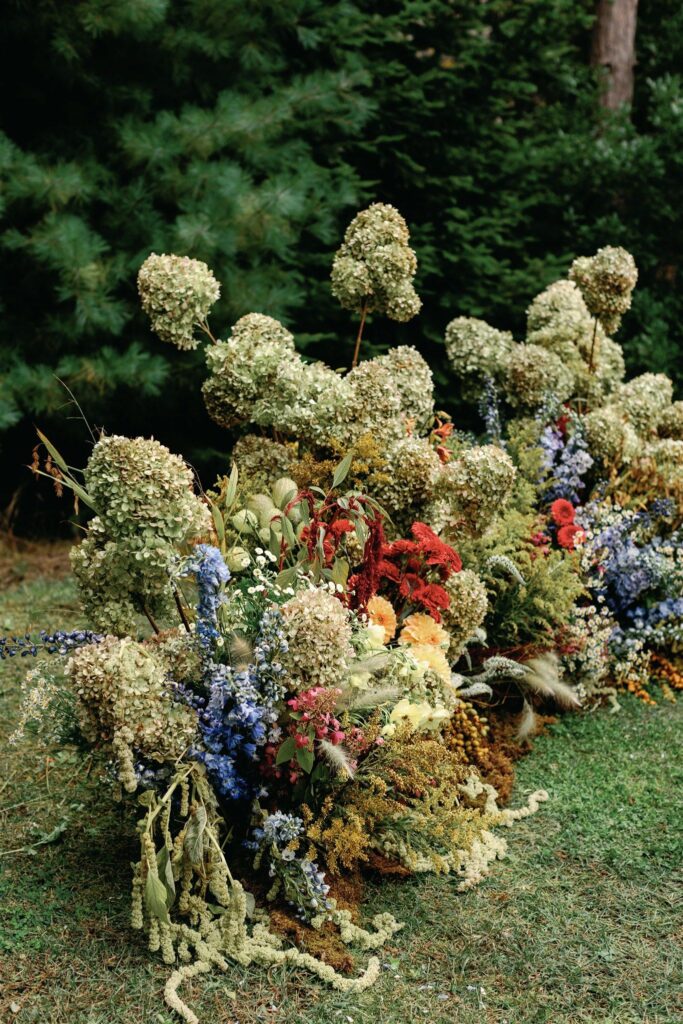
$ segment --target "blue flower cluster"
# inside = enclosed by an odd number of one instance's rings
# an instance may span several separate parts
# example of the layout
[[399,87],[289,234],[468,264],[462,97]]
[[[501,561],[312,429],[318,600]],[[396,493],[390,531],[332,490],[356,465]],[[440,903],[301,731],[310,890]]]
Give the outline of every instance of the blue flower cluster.
[[[666,536],[661,536],[661,519],[671,515],[671,504],[666,498],[652,503],[651,508],[634,513],[614,508],[606,525],[595,524],[589,543],[595,560],[591,589],[596,599],[604,602],[619,622],[610,639],[610,649],[615,656],[622,657],[646,647],[679,644],[683,638],[683,595],[681,591],[680,560],[672,556],[683,547],[683,535],[678,531]],[[599,510],[590,504],[581,512],[582,525],[590,525],[591,516]]]
[[603,596],[606,604],[622,624],[630,623],[644,597],[666,583],[670,570],[670,560],[661,553],[663,541],[659,535],[644,541],[639,533],[641,528],[651,526],[654,518],[651,512],[643,511],[636,514],[625,512],[608,525],[597,531],[591,540],[591,546],[599,561],[598,575],[592,589]]
[[76,630],[71,632],[59,631],[52,633],[41,631],[37,640],[33,639],[28,633],[21,637],[12,636],[8,637],[0,637],[0,660],[17,656],[23,657],[30,656],[34,657],[41,653],[67,655],[79,647],[100,642],[104,636],[87,630]]
[[218,548],[204,544],[200,544],[195,547],[191,556],[186,560],[181,575],[193,574],[196,579],[199,599],[197,606],[196,633],[200,643],[206,652],[211,652],[220,634],[218,626],[218,610],[225,599],[223,588],[230,578],[230,573]]
[[208,691],[208,700],[197,716],[204,747],[195,751],[195,757],[204,763],[218,792],[226,799],[244,799],[253,797],[259,788],[255,770],[259,747],[277,736],[275,731],[278,715],[277,704],[283,700],[285,671],[280,659],[287,650],[280,612],[275,608],[268,608],[262,617],[251,663],[245,668],[238,671],[231,666],[208,659],[205,668],[205,680]]
[[326,883],[324,873],[320,871],[316,863],[297,856],[294,850],[290,848],[304,832],[303,821],[295,816],[278,811],[265,818],[261,825],[252,830],[252,839],[243,843],[247,848],[266,855],[269,863],[269,876],[279,880],[283,887],[285,895],[291,905],[297,907],[297,915],[304,921],[332,906],[328,898],[329,887]]
[[549,505],[558,498],[564,498],[576,506],[580,503],[582,492],[585,486],[584,478],[594,463],[578,421],[574,421],[571,433],[565,433],[554,425],[545,426],[540,439],[540,445],[544,455],[544,468],[550,479],[550,487],[543,493],[543,501]]

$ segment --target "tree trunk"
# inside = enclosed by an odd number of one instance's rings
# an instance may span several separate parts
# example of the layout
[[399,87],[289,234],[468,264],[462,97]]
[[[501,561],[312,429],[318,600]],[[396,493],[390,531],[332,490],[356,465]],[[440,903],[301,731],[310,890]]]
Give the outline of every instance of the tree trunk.
[[604,107],[614,110],[632,101],[634,86],[635,44],[638,0],[598,0],[596,21],[593,33],[592,50],[592,66],[604,69],[606,73],[601,102]]

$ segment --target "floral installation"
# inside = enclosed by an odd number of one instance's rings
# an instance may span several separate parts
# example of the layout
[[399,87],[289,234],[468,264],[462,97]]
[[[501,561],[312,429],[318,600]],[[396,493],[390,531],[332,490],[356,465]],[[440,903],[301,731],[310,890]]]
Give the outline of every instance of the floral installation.
[[[288,328],[261,312],[243,316],[220,341],[208,319],[220,287],[207,265],[187,257],[151,254],[138,274],[141,303],[157,336],[184,352],[206,341],[205,403],[209,416],[232,433],[225,475],[202,491],[188,466],[158,441],[101,434],[82,473],[71,468],[42,433],[47,458],[33,465],[93,513],[71,558],[89,630],[0,639],[0,656],[37,659],[27,676],[22,724],[97,752],[108,767],[107,777],[138,815],[139,856],[133,867],[131,922],[172,969],[164,994],[169,1007],[191,1024],[198,1019],[181,994],[193,977],[231,964],[298,965],[343,992],[372,985],[380,970],[376,951],[402,927],[390,914],[378,914],[366,929],[343,884],[368,869],[391,876],[448,871],[462,891],[480,881],[506,849],[499,829],[537,810],[548,795],[540,789],[516,810],[503,806],[510,794],[513,761],[547,711],[578,708],[628,689],[652,701],[654,678],[671,691],[683,682],[678,660],[683,634],[683,416],[667,379],[649,373],[625,383],[621,347],[610,337],[629,308],[637,273],[629,253],[610,247],[573,263],[568,279],[551,285],[530,304],[525,341],[463,315],[449,322],[444,345],[453,370],[451,385],[479,404],[484,426],[479,441],[436,407],[431,369],[414,346],[401,346],[364,361],[362,337],[377,315],[408,322],[421,308],[414,284],[417,262],[406,223],[394,207],[377,203],[353,219],[332,267],[332,294],[359,319],[346,374],[303,359]],[[298,931],[371,954],[358,974],[334,966],[320,941],[293,947],[277,924],[285,915],[296,919]]]

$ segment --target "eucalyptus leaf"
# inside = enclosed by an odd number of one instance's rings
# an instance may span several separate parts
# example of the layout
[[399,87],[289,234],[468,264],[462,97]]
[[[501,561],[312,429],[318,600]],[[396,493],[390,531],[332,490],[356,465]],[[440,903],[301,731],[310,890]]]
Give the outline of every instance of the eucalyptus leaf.
[[169,923],[168,907],[166,902],[167,896],[167,892],[166,887],[159,877],[150,871],[148,871],[145,886],[144,896],[146,905],[151,916],[155,917],[165,923]]
[[175,900],[176,890],[171,859],[171,853],[165,844],[157,855],[158,874],[166,889],[166,902],[169,909],[171,908]]
[[247,918],[252,919],[255,912],[256,907],[256,903],[255,898],[253,894],[245,891],[244,894],[246,913]]
[[336,468],[334,473],[332,486],[335,488],[341,485],[348,475],[353,459],[353,452],[349,452],[342,460]]
[[283,589],[292,585],[295,581],[297,577],[297,567],[291,567],[281,571],[276,577],[275,581],[278,586]]
[[279,558],[281,553],[281,536],[276,533],[271,525],[269,533],[269,549],[275,558]]
[[337,558],[334,563],[331,577],[334,583],[345,586],[349,575],[350,569],[349,562],[342,558]]
[[292,549],[296,548],[297,542],[293,527],[289,519],[284,514],[281,521],[284,538],[289,548]]
[[203,851],[203,838],[207,823],[207,813],[204,805],[199,805],[193,814],[185,834],[184,843],[184,849],[191,862],[195,864],[201,863]]
[[238,476],[238,469],[237,464],[233,463],[226,491],[225,501],[227,510],[231,508],[235,501],[237,492]]
[[225,541],[225,525],[223,515],[216,505],[212,503],[211,506],[211,510],[214,524],[219,542],[222,546]]

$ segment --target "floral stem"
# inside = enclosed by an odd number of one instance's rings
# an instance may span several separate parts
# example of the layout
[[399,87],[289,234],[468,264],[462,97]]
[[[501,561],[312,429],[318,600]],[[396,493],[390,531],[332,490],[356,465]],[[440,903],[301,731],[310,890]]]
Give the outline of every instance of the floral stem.
[[216,338],[211,331],[208,325],[207,321],[199,321],[198,324],[199,328],[208,336],[212,343],[218,343]]
[[589,372],[593,373],[595,368],[594,361],[596,350],[597,333],[598,323],[598,318],[596,315],[595,320],[591,346],[589,362]]
[[188,634],[191,633],[190,625],[186,614],[181,602],[179,594],[174,586],[173,591],[175,603],[182,621],[185,629]]
[[143,609],[144,613],[148,620],[152,628],[158,636],[161,632],[154,619],[148,609],[146,605],[143,605]]
[[356,367],[358,363],[361,342],[367,314],[368,310],[368,303],[367,299],[364,299],[361,308],[361,316],[352,363],[352,369]]

